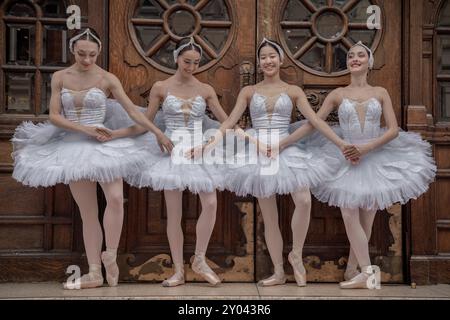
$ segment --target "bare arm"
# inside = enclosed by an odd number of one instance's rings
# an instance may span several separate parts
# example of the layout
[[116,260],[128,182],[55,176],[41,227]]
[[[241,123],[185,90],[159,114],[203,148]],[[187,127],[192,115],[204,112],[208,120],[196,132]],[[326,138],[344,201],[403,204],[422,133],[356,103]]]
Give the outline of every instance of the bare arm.
[[[156,82],[153,86],[150,93],[148,102],[148,106],[145,114],[147,118],[151,121],[153,121],[157,112],[159,108],[160,103],[163,98],[161,94],[160,82]],[[122,128],[114,131],[114,136],[118,138],[123,137],[138,135],[148,131],[148,130],[141,126],[136,124],[127,128]]]
[[62,76],[62,72],[56,72],[53,76],[51,82],[51,94],[49,110],[49,119],[52,124],[61,128],[72,131],[83,133],[92,136],[98,135],[93,127],[89,127],[69,120],[64,117],[61,113],[62,109],[61,100]]
[[215,144],[224,135],[226,130],[234,127],[236,134],[242,138],[248,138],[249,142],[253,143],[258,147],[258,151],[266,155],[270,155],[269,148],[265,143],[261,143],[258,139],[248,134],[237,125],[236,125],[239,120],[246,109],[252,97],[254,90],[252,86],[248,86],[243,88],[239,94],[234,108],[229,117],[223,122],[218,131],[212,140]]
[[[147,130],[154,133],[158,141],[161,151],[165,151],[171,152],[174,146],[172,142],[159,128],[155,126],[152,122],[147,116],[140,112],[137,106],[133,104],[124,91],[122,86],[119,80],[114,75],[110,74],[111,83],[110,90],[114,96],[124,108],[132,119],[139,125],[144,128],[138,128],[134,126],[130,127],[132,129],[129,129],[131,133],[141,133]],[[149,104],[151,107],[148,116],[153,119],[159,105],[159,101],[154,99],[150,99]],[[159,90],[159,86],[156,86],[155,90]]]
[[230,115],[223,121],[218,131],[210,141],[208,144],[219,141],[225,133],[227,129],[233,128],[237,123],[247,107],[249,98],[251,97],[252,91],[252,87],[244,87],[239,94],[234,108]]
[[[109,74],[109,81],[110,85],[108,89],[111,91],[114,96],[123,107],[129,115],[137,124],[141,126],[146,130],[153,132],[157,136],[163,135],[160,129],[155,126],[144,114],[140,112],[138,108],[129,98],[126,94],[120,82],[115,75]],[[136,129],[132,129],[132,132],[142,133],[141,129],[134,128]]]
[[223,122],[220,128],[220,131],[225,132],[225,130],[233,128],[237,123],[246,109],[253,90],[251,87],[246,87],[241,90],[241,91],[238,96],[236,103],[231,113],[227,119]]
[[199,148],[193,148],[186,153],[187,158],[198,157],[201,150],[205,150],[210,147],[217,144],[222,138],[226,130],[234,126],[235,130],[240,130],[243,132],[240,128],[236,123],[239,120],[247,105],[247,103],[241,105],[241,110],[236,111],[237,107],[234,108],[232,114],[235,113],[233,117],[238,119],[229,121],[229,118],[223,109],[219,101],[216,93],[214,89],[209,84],[207,87],[207,95],[206,102],[209,107],[214,115],[221,123],[219,130],[213,135],[207,143]]
[[207,87],[207,95],[206,102],[214,116],[222,123],[226,120],[227,120],[228,116],[227,115],[223,109],[219,101],[216,93],[214,89],[209,85]]
[[[315,129],[308,120],[307,122],[287,137],[280,141],[280,149],[283,149],[294,143],[304,137],[311,133]],[[328,94],[321,107],[317,113],[317,115],[320,119],[325,120],[328,116],[335,108],[339,103],[339,97],[337,93],[337,90],[333,90],[332,92]]]
[[[342,150],[347,143],[338,136],[328,125],[324,120],[315,113],[308,103],[307,98],[304,92],[298,87],[294,87],[293,94],[296,99],[296,104],[299,110],[305,117],[311,125],[321,132],[321,133],[335,144]],[[327,104],[321,114],[322,117],[328,114],[333,109],[333,105],[330,101],[330,105]],[[300,130],[301,128],[297,129]],[[307,128],[306,127],[305,132]]]

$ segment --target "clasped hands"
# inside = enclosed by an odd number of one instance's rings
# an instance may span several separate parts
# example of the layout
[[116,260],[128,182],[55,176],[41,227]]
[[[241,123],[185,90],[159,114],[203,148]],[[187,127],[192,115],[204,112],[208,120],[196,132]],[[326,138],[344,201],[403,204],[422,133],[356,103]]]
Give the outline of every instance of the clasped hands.
[[[361,158],[370,151],[370,146],[366,145],[344,145],[340,148],[346,160],[350,161],[351,164],[355,165],[359,164]],[[284,148],[281,144],[268,145],[259,141],[257,143],[258,152],[264,155],[269,158],[275,159],[278,155]]]
[[[94,137],[101,142],[106,142],[121,137],[117,133],[117,131],[102,127],[91,127],[89,134]],[[174,146],[172,141],[168,137],[162,133],[158,133],[160,134],[156,134],[157,141],[160,148],[162,152],[166,152],[171,153]]]

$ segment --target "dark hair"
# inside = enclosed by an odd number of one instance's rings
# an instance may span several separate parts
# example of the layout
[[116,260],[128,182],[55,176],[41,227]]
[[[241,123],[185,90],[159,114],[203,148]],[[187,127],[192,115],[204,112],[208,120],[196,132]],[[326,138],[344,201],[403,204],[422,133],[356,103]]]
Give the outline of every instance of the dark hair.
[[[73,42],[71,47],[69,49],[73,51],[75,45],[78,40],[86,40],[95,43],[100,47],[102,45],[93,37],[89,36],[89,38],[87,34],[85,34],[78,39]],[[84,32],[88,29],[89,29],[92,34],[99,39],[100,39],[100,37],[96,31],[93,28],[90,27],[86,28],[77,30],[72,36],[71,39],[83,33]]]
[[[178,56],[180,56],[185,52],[191,50],[197,51],[200,54],[202,54],[201,50],[195,45],[189,45],[191,46],[187,46],[181,50],[178,54]],[[191,37],[186,37],[184,38],[183,38],[177,43],[176,48],[177,49],[184,45],[189,43],[191,41]]]
[[[369,58],[370,56],[370,51],[366,48],[363,46],[359,44],[356,44],[352,46],[348,51],[348,52],[354,47],[358,46],[364,49],[364,50],[367,54]],[[348,57],[348,54],[347,55]]]
[[[271,43],[269,42],[265,42],[259,46],[257,50],[257,56],[259,61],[260,53],[261,49],[264,47],[268,46],[273,48],[278,54],[281,59],[281,53],[277,47]],[[281,45],[276,41],[269,39],[268,40],[276,44],[281,47]]]

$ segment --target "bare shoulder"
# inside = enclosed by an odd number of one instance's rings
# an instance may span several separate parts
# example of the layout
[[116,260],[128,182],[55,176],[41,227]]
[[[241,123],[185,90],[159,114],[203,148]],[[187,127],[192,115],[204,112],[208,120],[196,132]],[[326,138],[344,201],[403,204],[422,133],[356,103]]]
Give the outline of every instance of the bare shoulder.
[[157,81],[154,83],[153,84],[150,91],[150,98],[156,98],[160,100],[164,98],[166,96],[167,90],[166,91],[167,85],[167,80],[162,80],[164,81]]
[[162,81],[157,81],[154,83],[153,84],[151,89],[153,90],[151,91],[155,91],[159,92],[165,90],[163,89],[167,87],[167,85],[166,80]]
[[113,89],[121,88],[122,86],[121,82],[117,76],[107,71],[103,70],[103,83],[105,83],[107,88],[110,90],[115,90]]
[[375,86],[377,87],[373,87],[374,90],[377,95],[382,96],[389,95],[389,94],[386,88],[379,86]]
[[387,90],[383,87],[377,86],[378,87],[373,87],[374,93],[374,97],[381,101],[384,106],[385,104],[385,103],[390,101],[390,96]]
[[111,84],[115,84],[120,83],[120,81],[118,77],[112,73],[107,71],[104,71],[104,77],[107,81],[107,82]]
[[64,76],[67,72],[67,69],[62,69],[64,70],[60,70],[53,73],[51,79],[51,84],[54,86],[58,87],[62,87],[63,81],[62,81]]
[[340,101],[344,98],[345,94],[345,88],[341,87],[340,87],[331,91],[326,97],[334,101]]
[[248,98],[252,96],[254,93],[256,89],[256,86],[254,85],[249,85],[244,87],[243,87],[240,92],[240,96],[241,95]]
[[287,91],[290,96],[295,97],[304,96],[305,94],[304,90],[299,86],[295,85],[288,85]]
[[200,82],[201,88],[201,90],[203,94],[203,96],[208,97],[212,97],[216,95],[215,89],[210,84],[206,83],[204,83]]
[[59,81],[61,80],[63,76],[67,73],[67,69],[62,69],[57,71],[52,74],[52,80]]

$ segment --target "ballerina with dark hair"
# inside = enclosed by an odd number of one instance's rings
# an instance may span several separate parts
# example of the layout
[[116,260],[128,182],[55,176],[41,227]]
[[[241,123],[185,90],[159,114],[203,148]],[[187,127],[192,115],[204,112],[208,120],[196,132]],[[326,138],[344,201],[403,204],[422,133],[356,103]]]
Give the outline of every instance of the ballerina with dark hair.
[[[291,222],[293,240],[292,249],[287,258],[294,271],[294,275],[298,286],[306,286],[306,273],[302,258],[303,247],[309,226],[311,206],[310,187],[317,186],[332,175],[338,163],[336,159],[322,155],[321,149],[313,146],[306,148],[298,143],[297,133],[289,133],[292,111],[295,106],[316,127],[335,143],[343,152],[352,148],[334,133],[328,125],[316,115],[310,106],[304,92],[300,87],[286,83],[280,77],[280,68],[284,58],[284,53],[280,45],[274,41],[264,38],[257,50],[257,60],[265,79],[253,86],[247,86],[241,90],[234,108],[228,119],[223,123],[218,134],[208,145],[212,146],[220,141],[221,135],[238,121],[248,106],[253,128],[246,134],[257,147],[258,152],[245,152],[236,154],[238,165],[230,165],[226,178],[226,188],[240,196],[251,195],[257,197],[264,221],[264,231],[267,247],[274,266],[274,275],[260,281],[259,286],[270,286],[284,284],[286,280],[283,264],[283,242],[280,230],[276,198],[276,194],[290,194],[295,204]],[[246,159],[244,164],[239,158]]]
[[[195,254],[192,264],[192,270],[211,284],[216,285],[221,282],[220,278],[209,266],[206,261],[206,253],[210,238],[215,225],[217,205],[216,189],[223,189],[225,167],[216,163],[208,164],[203,158],[203,133],[207,105],[219,121],[224,121],[227,117],[212,86],[201,82],[193,75],[199,66],[203,52],[201,46],[196,43],[193,38],[184,38],[178,44],[173,53],[177,67],[176,74],[163,81],[158,81],[153,84],[150,94],[147,111],[147,116],[152,122],[157,114],[161,115],[162,124],[165,128],[164,134],[173,141],[175,146],[171,155],[158,152],[157,141],[152,138],[152,132],[134,138],[155,152],[153,156],[158,157],[157,161],[150,160],[140,172],[125,178],[128,183],[138,188],[149,187],[155,190],[163,190],[167,209],[167,232],[174,270],[173,276],[163,281],[163,286],[169,287],[185,284],[183,249],[184,236],[181,225],[182,213],[182,192],[186,190],[199,195],[202,208],[196,227],[196,237]],[[142,134],[146,129],[137,125],[117,130],[110,132],[113,138]],[[219,127],[218,123],[208,118],[211,127]]]
[[[119,270],[116,259],[123,222],[123,185],[122,178],[138,171],[152,154],[129,137],[106,142],[111,132],[103,125],[108,109],[122,106],[132,119],[155,134],[156,138],[167,151],[171,151],[172,143],[158,128],[145,117],[127,96],[116,76],[104,70],[95,63],[103,46],[98,35],[91,27],[77,32],[70,40],[69,47],[75,58],[75,63],[69,67],[54,73],[52,77],[49,123],[35,125],[30,122],[25,122],[18,127],[12,140],[14,147],[14,166],[13,177],[23,184],[34,187],[48,187],[59,183],[68,184],[80,212],[83,224],[83,236],[89,268],[89,272],[73,282],[66,282],[64,286],[68,289],[90,288],[101,286],[104,282],[101,270],[101,262],[105,265],[107,282],[111,286],[116,286],[119,278]],[[107,203],[103,221],[105,233],[106,251],[102,252],[103,238],[102,229],[98,218],[97,191],[97,181],[104,191]],[[111,94],[119,103],[106,98]]]
[[[334,110],[338,110],[339,126],[335,129],[346,142],[356,146],[345,155],[353,161],[349,162],[332,143],[326,143],[323,153],[339,158],[341,163],[337,173],[311,191],[321,201],[340,208],[351,248],[344,277],[346,281],[340,283],[340,288],[367,288],[373,285],[368,279],[378,270],[371,265],[368,246],[376,213],[398,202],[402,204],[423,194],[434,179],[436,168],[430,144],[422,139],[419,134],[399,131],[391,99],[386,89],[369,85],[367,80],[368,72],[373,68],[374,58],[372,50],[359,41],[349,49],[347,56],[347,66],[351,75],[351,83],[346,87],[333,90],[326,98],[317,115],[324,119]],[[322,144],[313,136],[306,139],[307,143]],[[380,126],[381,117],[385,117],[386,129]],[[308,133],[308,126],[304,126],[302,134]],[[357,271],[359,265],[361,272]]]

